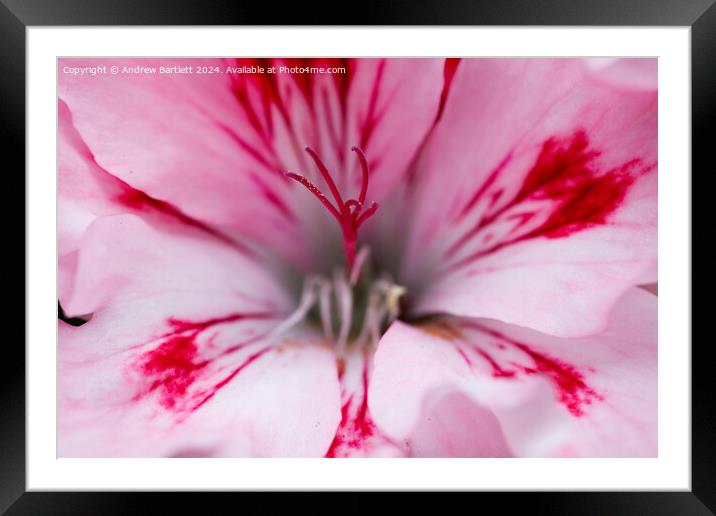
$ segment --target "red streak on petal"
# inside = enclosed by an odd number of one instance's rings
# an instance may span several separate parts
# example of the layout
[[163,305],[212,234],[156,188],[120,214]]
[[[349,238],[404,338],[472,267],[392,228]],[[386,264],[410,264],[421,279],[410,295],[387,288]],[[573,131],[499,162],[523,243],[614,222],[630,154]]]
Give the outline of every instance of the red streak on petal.
[[265,313],[236,313],[225,316],[201,321],[189,321],[171,318],[167,321],[172,330],[161,337],[162,341],[159,346],[141,355],[135,366],[149,382],[147,386],[133,398],[136,402],[151,392],[159,392],[159,404],[166,409],[182,412],[192,412],[204,403],[258,356],[253,355],[232,372],[230,376],[214,385],[208,391],[189,392],[197,379],[205,372],[206,366],[219,356],[225,356],[259,340],[260,336],[228,348],[214,358],[199,358],[199,351],[196,338],[205,330],[214,326],[246,319],[262,319],[272,317]]
[[497,377],[515,377],[517,370],[527,375],[538,374],[550,380],[557,393],[557,398],[573,416],[579,417],[585,415],[584,406],[589,405],[596,401],[604,401],[603,397],[587,384],[582,373],[573,365],[550,356],[545,353],[536,351],[526,344],[515,340],[497,331],[493,330],[475,322],[465,322],[464,325],[499,339],[524,353],[531,361],[533,365],[529,366],[511,362],[511,365],[515,367],[516,371],[509,371],[502,368],[487,354],[483,355],[492,364],[494,373],[504,372],[508,375],[492,374]]
[[195,361],[197,353],[197,347],[194,341],[194,335],[171,337],[157,348],[144,356],[145,360],[141,367],[142,372],[148,377],[154,378],[149,387],[149,391],[161,390],[160,404],[167,409],[174,408],[178,400],[185,396],[190,385],[195,381],[198,371],[207,365],[208,361]]
[[[511,159],[511,154],[507,154],[492,171],[487,178],[473,194],[459,214],[457,218],[461,218],[471,211],[477,203],[483,196],[488,189],[489,189]],[[494,204],[494,200],[491,203],[492,206]]]
[[116,196],[115,200],[127,207],[137,211],[153,211],[172,218],[188,226],[199,230],[223,242],[240,251],[241,253],[251,257],[255,257],[255,253],[249,248],[217,230],[185,214],[179,209],[168,202],[156,199],[143,192],[124,183],[121,193]]
[[456,345],[455,348],[458,353],[466,364],[470,367],[472,365],[472,361],[461,347]]
[[252,354],[237,367],[227,376],[213,386],[211,388],[200,401],[193,406],[190,410],[195,411],[216,395],[218,391],[232,380],[247,367],[270,350],[272,349],[270,345]]
[[258,162],[268,169],[280,173],[282,167],[277,162],[277,158],[274,156],[267,157],[242,137],[235,131],[233,129],[218,121],[215,121],[216,124],[224,133]]
[[273,189],[257,176],[252,174],[251,178],[260,190],[267,202],[273,206],[287,219],[291,221],[295,221],[296,217],[292,210],[289,207]]
[[383,114],[376,114],[378,97],[385,67],[386,61],[382,60],[378,67],[372,88],[368,108],[368,112],[365,118],[362,122],[360,130],[360,146],[362,149],[366,149],[373,133],[382,115]]
[[[350,395],[341,407],[341,420],[333,440],[324,457],[330,458],[343,457],[350,455],[351,450],[360,450],[368,439],[376,433],[376,428],[368,411],[367,399],[368,385],[368,369],[367,360],[364,359],[361,386],[362,392]],[[357,407],[354,406],[359,403]]]
[[[272,117],[275,109],[287,129],[292,145],[296,149],[300,148],[298,135],[295,129],[296,122],[290,117],[297,99],[291,97],[292,89],[287,81],[279,80],[279,73],[272,74],[264,72],[272,67],[314,67],[318,68],[337,67],[344,67],[347,73],[333,73],[324,85],[335,89],[339,105],[340,121],[340,129],[328,128],[335,143],[345,139],[347,112],[347,98],[351,80],[352,61],[348,59],[324,58],[313,59],[299,58],[282,59],[260,58],[236,58],[231,65],[239,67],[256,67],[253,73],[250,68],[244,73],[230,74],[231,91],[239,106],[245,113],[249,126],[260,139],[265,149],[260,150],[248,144],[245,139],[235,138],[239,144],[247,150],[264,164],[280,162],[274,144],[274,121]],[[316,133],[320,130],[316,116],[320,94],[317,88],[321,79],[316,74],[291,72],[287,74],[282,72],[281,76],[288,76],[293,82],[298,92],[304,99],[309,112],[315,143],[320,148],[320,139]],[[299,162],[304,165],[303,156],[297,153]]]
[[487,352],[483,349],[476,346],[473,346],[476,352],[486,360],[490,365],[492,369],[492,376],[498,378],[510,378],[515,376],[515,372],[509,370],[503,369],[493,357]]
[[[548,377],[555,386],[558,392],[558,398],[575,417],[584,415],[583,405],[588,405],[595,401],[603,401],[603,397],[586,384],[583,376],[574,366],[530,349],[527,345],[520,343],[514,344],[531,357],[534,362],[536,372],[540,373]],[[529,368],[523,368],[526,373],[533,374],[533,370]]]
[[[604,173],[598,173],[594,167],[594,159],[600,153],[589,149],[588,140],[584,131],[578,131],[569,140],[548,139],[543,145],[536,161],[526,176],[522,186],[513,198],[499,209],[482,217],[473,227],[448,249],[446,256],[450,257],[482,230],[497,220],[504,214],[524,201],[541,200],[552,201],[549,214],[541,224],[513,238],[503,240],[486,249],[480,249],[450,266],[447,270],[453,270],[506,247],[527,240],[541,237],[548,238],[561,238],[594,226],[607,224],[609,216],[618,209],[638,174],[650,172],[654,166],[644,166],[638,158],[630,160]],[[524,223],[540,211],[519,213]]]
[[[345,58],[296,58],[287,60],[287,65],[291,67],[296,66],[306,68],[312,67],[317,68],[342,67],[346,68],[346,73],[335,73],[330,75],[341,103],[345,105],[348,89],[350,83],[351,75],[348,71],[350,66],[349,60]],[[315,106],[314,102],[315,80],[319,75],[308,73],[292,73],[292,76],[306,100],[309,107],[314,108]]]
[[442,92],[441,93],[438,112],[436,118],[436,122],[441,118],[448,96],[456,70],[461,60],[460,58],[446,58],[445,60],[443,74],[444,79]]
[[247,256],[255,258],[255,253],[245,246],[217,230],[189,216],[173,205],[168,202],[154,198],[111,173],[99,165],[94,155],[73,124],[72,114],[65,102],[60,99],[58,103],[58,109],[61,116],[60,124],[68,124],[71,138],[71,144],[96,167],[97,178],[106,194],[120,204],[134,211],[143,212],[152,212],[168,217],[188,226],[199,230],[230,245]]
[[164,336],[168,336],[189,331],[199,332],[216,325],[244,320],[259,320],[273,318],[275,314],[267,312],[248,312],[244,313],[234,313],[226,316],[199,321],[192,321],[170,318],[167,323],[172,327],[172,331]]

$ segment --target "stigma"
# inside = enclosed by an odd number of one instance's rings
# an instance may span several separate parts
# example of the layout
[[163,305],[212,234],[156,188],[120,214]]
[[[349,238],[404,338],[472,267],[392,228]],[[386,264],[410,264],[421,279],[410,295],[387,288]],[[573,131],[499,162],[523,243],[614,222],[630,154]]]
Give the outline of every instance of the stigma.
[[364,153],[357,146],[350,149],[357,154],[362,173],[361,188],[357,199],[353,198],[344,201],[329,171],[316,152],[309,147],[304,148],[312,159],[329,189],[335,205],[329,199],[316,185],[300,174],[288,172],[284,175],[301,184],[318,199],[339,224],[342,233],[345,256],[349,273],[353,271],[356,260],[356,250],[359,228],[378,210],[378,203],[372,202],[366,207],[366,200],[369,178],[369,167]]

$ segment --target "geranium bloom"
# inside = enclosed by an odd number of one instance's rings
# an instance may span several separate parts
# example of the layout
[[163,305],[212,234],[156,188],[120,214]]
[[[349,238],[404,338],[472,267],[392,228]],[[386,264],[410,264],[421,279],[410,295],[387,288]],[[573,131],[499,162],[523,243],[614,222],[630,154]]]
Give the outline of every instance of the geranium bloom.
[[[599,61],[534,59],[178,60],[71,60],[59,63],[59,298],[66,315],[89,319],[77,328],[60,321],[58,427],[60,456],[652,456],[656,454],[656,296],[636,286],[656,282],[657,102],[654,60]],[[115,65],[117,75],[70,73],[86,67]],[[337,68],[332,74],[304,73],[305,66]]]

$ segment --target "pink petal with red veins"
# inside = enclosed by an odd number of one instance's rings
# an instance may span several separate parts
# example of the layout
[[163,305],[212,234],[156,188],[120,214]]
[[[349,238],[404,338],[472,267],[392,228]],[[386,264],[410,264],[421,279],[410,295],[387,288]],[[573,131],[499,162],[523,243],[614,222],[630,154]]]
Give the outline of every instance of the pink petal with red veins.
[[159,304],[161,299],[167,303],[163,308],[176,317],[211,319],[218,314],[245,310],[287,313],[292,307],[291,297],[278,282],[271,270],[254,257],[250,257],[236,250],[233,246],[189,226],[155,226],[135,215],[101,216],[84,231],[73,265],[76,272],[74,280],[60,300],[68,315],[84,314],[99,311],[133,307],[133,317],[141,317],[141,310]]
[[117,215],[98,218],[84,232],[76,256],[74,283],[62,303],[69,315],[92,313],[91,320],[77,329],[61,323],[59,345],[59,449],[62,456],[167,456],[172,455],[309,456],[322,455],[329,446],[340,417],[340,399],[332,350],[313,334],[274,332],[292,309],[291,298],[276,284],[273,276],[255,261],[201,231],[178,226],[172,230],[154,228],[136,215]]
[[[59,66],[115,65],[121,67],[218,66],[221,74],[140,74],[96,75],[90,79],[60,73],[59,95],[74,115],[76,128],[96,157],[98,165],[156,199],[171,203],[188,215],[214,226],[236,229],[279,252],[300,267],[309,268],[323,257],[310,253],[318,246],[310,244],[338,231],[311,198],[283,176],[286,171],[298,172],[312,178],[316,175],[302,148],[312,146],[344,187],[360,184],[360,170],[349,149],[354,145],[364,146],[376,179],[372,194],[379,195],[398,180],[433,122],[438,109],[442,80],[442,60],[276,60],[150,60],[104,60],[63,60]],[[247,73],[237,70],[246,66],[347,66],[349,74],[281,73]],[[308,245],[295,246],[297,238]]]
[[[439,112],[441,96],[446,79],[444,75],[445,59],[362,59],[355,62],[355,72],[348,98],[348,141],[362,149],[366,154],[370,168],[370,200],[382,201],[404,177],[408,167],[429,131],[432,127]],[[360,175],[357,163],[349,162],[349,171],[354,187],[359,184]]]
[[[419,435],[421,450],[445,450],[445,441],[460,444],[462,448],[450,450],[453,455],[471,455],[480,449],[487,455],[507,452],[500,443],[506,443],[510,453],[519,456],[656,456],[657,406],[656,297],[640,289],[630,289],[615,307],[607,329],[601,335],[583,338],[561,339],[523,328],[485,319],[443,319],[417,328],[396,322],[382,338],[375,356],[375,366],[369,393],[369,407],[379,427],[393,439],[409,441]],[[482,409],[475,417],[467,408],[461,421],[456,410],[447,410],[451,428],[433,424],[434,444],[427,439],[423,427],[430,426],[431,412],[425,410],[433,400],[453,396],[457,393],[467,396]],[[472,435],[466,435],[465,426],[472,428]]]
[[[263,337],[272,326],[268,321],[247,317],[183,330],[166,320],[166,334],[153,335],[148,331],[144,340],[109,344],[104,324],[94,325],[95,319],[79,328],[61,326],[58,422],[58,451],[62,457],[158,457],[199,456],[304,457],[321,456],[328,447],[340,418],[340,403],[332,350],[314,335],[292,335],[273,342]],[[111,330],[122,332],[114,323]]]
[[127,184],[98,165],[93,154],[75,128],[71,113],[64,101],[59,101],[58,108],[58,227],[59,281],[60,299],[67,299],[73,284],[78,254],[84,232],[97,219],[104,216],[124,214],[136,214],[148,222],[167,231],[194,231],[233,247],[236,252],[250,256],[254,253],[236,240],[188,216],[173,205],[153,198]]
[[100,168],[94,161],[92,154],[73,126],[71,113],[64,102],[60,101],[58,105],[58,254],[62,256],[77,250],[80,239],[85,230],[97,217],[129,212],[118,200],[126,190],[118,180]]
[[415,310],[420,313],[439,312],[493,318],[561,336],[575,336],[597,332],[604,327],[611,306],[626,289],[652,275],[656,269],[657,187],[656,159],[657,93],[614,88],[594,79],[580,60],[476,60],[462,61],[456,72],[443,115],[428,143],[414,176],[413,216],[403,270],[403,282],[412,287]]
[[371,374],[373,349],[357,349],[353,348],[343,357],[338,359],[338,376],[341,386],[341,419],[332,441],[325,456],[329,458],[370,457],[396,457],[403,456],[406,452],[404,445],[390,439],[376,425],[368,407],[368,401],[369,379]]
[[172,204],[188,215],[216,227],[237,229],[264,243],[273,244],[297,260],[306,258],[299,246],[280,245],[297,235],[298,227],[286,198],[289,192],[282,166],[251,125],[248,116],[234,96],[230,75],[223,73],[226,63],[220,60],[162,59],[143,59],[137,60],[104,59],[100,60],[63,60],[59,66],[70,64],[79,66],[114,65],[121,67],[220,66],[221,74],[137,74],[97,75],[90,80],[60,73],[59,96],[73,114],[74,125],[100,167],[155,199]]

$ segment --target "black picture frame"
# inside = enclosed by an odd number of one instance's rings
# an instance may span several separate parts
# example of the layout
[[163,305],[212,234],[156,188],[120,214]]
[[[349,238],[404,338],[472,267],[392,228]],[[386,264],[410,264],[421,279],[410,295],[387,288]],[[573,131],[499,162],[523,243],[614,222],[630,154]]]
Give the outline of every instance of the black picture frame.
[[[25,31],[28,26],[97,25],[301,25],[580,25],[691,26],[692,62],[692,167],[713,171],[712,141],[707,130],[716,118],[716,3],[712,0],[535,0],[529,1],[505,0],[490,2],[483,0],[395,0],[388,2],[361,2],[353,7],[337,2],[329,4],[294,2],[278,6],[274,2],[216,1],[203,3],[181,0],[117,0],[102,2],[95,0],[0,0],[0,140],[5,147],[6,177],[20,178],[25,166]],[[692,490],[688,492],[554,493],[481,493],[476,496],[504,505],[508,496],[510,507],[551,514],[716,514],[716,456],[714,449],[716,430],[711,361],[706,358],[711,341],[703,341],[692,346]],[[154,511],[151,505],[160,504],[165,515],[177,507],[182,514],[198,506],[206,514],[208,494],[189,495],[177,493],[69,493],[25,492],[25,354],[17,339],[6,336],[2,373],[0,379],[0,513],[11,515],[38,514],[133,514]],[[344,502],[340,503],[362,513],[371,505],[369,501]],[[6,308],[6,327],[24,328]],[[245,494],[226,494],[211,498],[211,503],[226,503],[228,497],[249,496]],[[25,266],[25,252],[12,255],[19,268]],[[24,180],[12,196],[24,200]],[[16,214],[8,225],[20,229]],[[325,508],[335,506],[325,498]],[[6,211],[11,203],[2,203]]]

